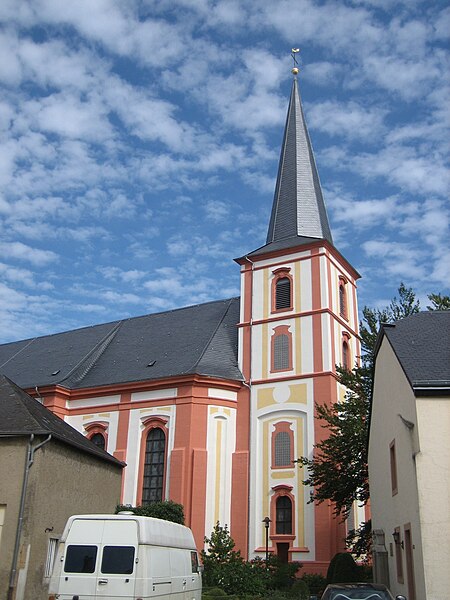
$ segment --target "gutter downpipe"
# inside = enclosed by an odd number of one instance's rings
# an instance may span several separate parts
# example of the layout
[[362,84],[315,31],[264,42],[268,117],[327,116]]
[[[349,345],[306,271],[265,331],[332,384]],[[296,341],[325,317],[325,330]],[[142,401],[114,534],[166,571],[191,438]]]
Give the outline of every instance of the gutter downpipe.
[[21,495],[18,521],[13,558],[10,576],[7,600],[13,600],[13,595],[16,584],[17,565],[20,545],[20,540],[23,527],[23,519],[27,487],[30,468],[33,464],[34,460],[34,453],[40,448],[51,440],[52,436],[51,434],[42,442],[33,447],[34,434],[31,434],[28,443],[23,482]]
[[[251,265],[251,270],[252,274],[251,281],[251,296],[250,331],[250,346],[249,369],[248,383],[243,382],[249,391],[249,446],[249,458],[250,462],[249,467],[249,473],[251,464],[252,456],[251,452],[252,446],[252,394],[252,336],[253,314],[253,308],[254,272],[255,264],[248,255],[244,257]],[[250,520],[251,498],[250,489],[251,483],[249,480],[248,485],[248,495],[247,512],[248,516],[247,531],[247,559],[250,559]]]

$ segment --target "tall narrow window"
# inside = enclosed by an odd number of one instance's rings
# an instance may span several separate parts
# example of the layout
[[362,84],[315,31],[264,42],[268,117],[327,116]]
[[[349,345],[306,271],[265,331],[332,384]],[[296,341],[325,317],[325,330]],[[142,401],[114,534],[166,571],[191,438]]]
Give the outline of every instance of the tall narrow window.
[[342,317],[347,318],[347,296],[346,283],[344,279],[340,279],[339,286],[339,312]]
[[158,427],[154,427],[148,431],[145,450],[145,457],[143,478],[142,499],[142,504],[148,504],[154,502],[161,501],[163,497],[164,468],[165,464],[165,453],[166,439],[164,431]]
[[391,485],[392,495],[396,495],[398,492],[397,469],[396,453],[395,440],[393,440],[390,445],[390,463],[391,481]]
[[291,435],[286,431],[279,431],[275,436],[275,466],[278,467],[288,466],[288,467],[292,466],[291,461]]
[[350,369],[349,346],[347,340],[344,340],[342,344],[342,362],[343,366],[346,370],[350,370]]
[[399,527],[394,528],[395,557],[397,576],[397,581],[400,583],[404,583],[403,564],[402,556],[401,537],[401,531]]
[[292,288],[293,284],[289,267],[282,267],[273,271],[272,275],[273,275],[271,287],[272,301],[272,312],[291,310],[293,307],[293,290]]
[[286,309],[290,308],[291,304],[291,280],[287,277],[282,277],[277,280],[276,285],[276,310]]
[[287,370],[289,367],[289,337],[285,334],[280,334],[275,337],[274,344],[274,370]]
[[277,498],[276,505],[276,534],[292,534],[292,503],[289,497],[284,495]]
[[272,461],[271,465],[273,469],[280,468],[292,468],[294,458],[293,454],[294,448],[294,433],[292,429],[293,424],[288,421],[281,421],[274,424],[271,440],[271,451]]

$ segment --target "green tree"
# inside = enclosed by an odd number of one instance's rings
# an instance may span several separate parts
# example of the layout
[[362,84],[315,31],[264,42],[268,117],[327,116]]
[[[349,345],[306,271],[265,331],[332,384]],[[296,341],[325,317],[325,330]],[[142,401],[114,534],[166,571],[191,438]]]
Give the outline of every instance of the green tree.
[[[362,312],[363,318],[360,324],[360,333],[362,353],[360,365],[349,371],[340,366],[336,367],[339,380],[346,388],[345,401],[328,406],[316,404],[317,418],[322,421],[322,427],[329,432],[329,436],[315,445],[313,458],[301,457],[298,461],[305,469],[304,484],[312,487],[313,493],[310,501],[320,503],[330,500],[334,505],[334,514],[344,520],[348,517],[354,501],[365,505],[369,498],[367,446],[372,384],[376,341],[381,324],[393,322],[420,311],[420,305],[412,289],[401,283],[398,289],[398,297],[394,297],[388,306],[382,310],[365,307]],[[364,523],[359,529],[351,532],[348,539],[351,548],[359,557],[370,550],[370,523]],[[432,303],[431,309],[442,309],[450,306],[450,297],[439,294],[429,294],[429,298]]]
[[450,310],[450,296],[446,295],[442,295],[440,294],[429,294],[428,297],[432,305],[427,306],[427,309],[432,311],[435,310]]
[[217,522],[209,538],[205,537],[206,550],[201,551],[201,555],[204,568],[203,579],[206,594],[212,594],[213,589],[220,588],[233,597],[246,598],[253,600],[257,598],[266,598],[269,590],[283,590],[286,594],[293,593],[295,598],[302,598],[304,594],[302,590],[294,588],[296,581],[296,573],[301,567],[300,563],[294,562],[285,564],[281,562],[277,556],[270,555],[268,562],[259,558],[249,561],[244,560],[240,552],[235,550],[235,543],[230,534],[227,526],[223,527]]
[[154,502],[150,504],[135,507],[131,507],[126,505],[118,505],[116,508],[116,513],[123,511],[130,511],[139,516],[148,516],[178,523],[184,525],[185,521],[184,514],[184,509],[182,505],[169,500],[165,501]]
[[217,587],[222,589],[228,594],[234,594],[238,596],[244,596],[251,593],[255,598],[265,593],[268,576],[261,560],[253,564],[244,560],[240,552],[235,550],[235,543],[230,534],[227,526],[223,527],[217,521],[210,538],[205,537],[205,542],[207,549],[202,551],[201,555],[204,568],[203,577],[203,582],[206,588],[211,587]]

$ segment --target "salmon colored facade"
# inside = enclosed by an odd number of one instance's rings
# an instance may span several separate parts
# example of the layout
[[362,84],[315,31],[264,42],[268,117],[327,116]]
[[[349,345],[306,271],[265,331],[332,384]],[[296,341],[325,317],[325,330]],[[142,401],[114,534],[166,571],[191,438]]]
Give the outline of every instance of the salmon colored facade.
[[[300,456],[312,457],[314,445],[327,434],[316,417],[316,403],[329,405],[343,400],[345,391],[336,378],[336,363],[352,367],[360,354],[356,286],[358,274],[334,246],[296,83],[294,79],[266,245],[236,260],[241,270],[241,296],[235,302],[236,318],[232,325],[237,338],[236,375],[228,377],[196,372],[117,384],[69,389],[65,385],[42,386],[38,391],[48,408],[97,443],[104,443],[108,451],[125,464],[121,503],[135,505],[167,498],[184,505],[186,524],[192,528],[199,549],[217,522],[228,527],[244,557],[266,556],[266,521],[269,517],[268,550],[286,560],[303,562],[305,572],[324,573],[333,554],[344,549],[346,527],[333,518],[333,506],[310,504],[311,490],[302,484],[305,475],[296,462]],[[115,324],[94,350],[104,362],[109,342],[119,335],[121,324]],[[213,351],[219,354],[223,338],[217,339]],[[354,514],[354,525],[365,517]],[[143,366],[152,368],[155,361]]]

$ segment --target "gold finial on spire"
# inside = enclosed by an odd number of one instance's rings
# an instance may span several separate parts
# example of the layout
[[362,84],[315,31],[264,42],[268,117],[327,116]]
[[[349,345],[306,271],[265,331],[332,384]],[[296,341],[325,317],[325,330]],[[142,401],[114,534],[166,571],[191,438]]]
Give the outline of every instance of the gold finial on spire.
[[296,56],[300,51],[300,49],[298,48],[292,48],[291,56],[292,56],[294,64],[292,71],[293,75],[296,76],[299,72],[298,62]]

